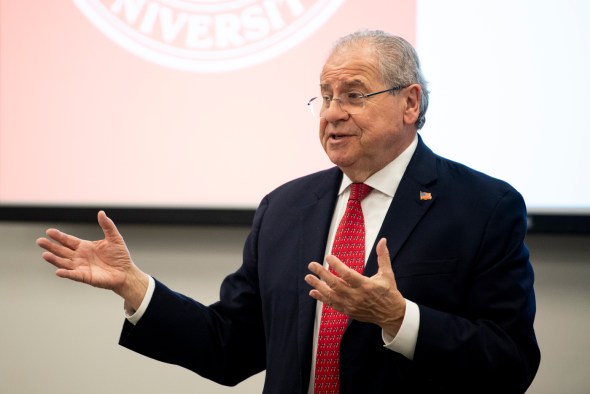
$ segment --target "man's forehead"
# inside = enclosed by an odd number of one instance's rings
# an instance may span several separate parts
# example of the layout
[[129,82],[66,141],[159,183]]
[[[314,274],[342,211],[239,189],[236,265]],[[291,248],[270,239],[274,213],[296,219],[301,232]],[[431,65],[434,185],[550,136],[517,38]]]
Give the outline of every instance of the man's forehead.
[[328,89],[339,90],[370,89],[382,85],[382,79],[380,74],[378,68],[369,66],[355,68],[346,67],[331,69],[327,69],[325,68],[320,77],[320,88],[324,90]]
[[353,47],[337,50],[329,57],[324,65],[320,78],[320,87],[345,88],[365,87],[379,83],[381,76],[379,71],[379,67],[373,52],[365,48]]

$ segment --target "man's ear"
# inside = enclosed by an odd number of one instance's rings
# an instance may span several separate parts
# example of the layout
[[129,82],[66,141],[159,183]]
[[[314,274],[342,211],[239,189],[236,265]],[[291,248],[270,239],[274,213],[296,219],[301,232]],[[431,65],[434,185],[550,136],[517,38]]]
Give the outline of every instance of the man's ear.
[[421,90],[421,86],[417,84],[413,84],[404,90],[405,103],[406,105],[404,112],[404,122],[407,124],[413,124],[417,121],[419,114],[420,110]]

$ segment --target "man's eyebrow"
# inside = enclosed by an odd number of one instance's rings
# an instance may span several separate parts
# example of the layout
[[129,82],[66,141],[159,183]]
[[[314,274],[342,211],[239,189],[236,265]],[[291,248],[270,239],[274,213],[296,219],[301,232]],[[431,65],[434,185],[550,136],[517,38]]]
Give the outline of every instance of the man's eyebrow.
[[[362,88],[366,88],[366,87],[365,83],[360,80],[356,79],[352,79],[354,80],[344,81],[340,83],[341,90],[354,89]],[[320,84],[320,89],[323,90],[332,90],[332,85],[330,84]]]
[[354,80],[346,81],[341,84],[343,88],[365,88],[366,86],[361,80],[355,79]]

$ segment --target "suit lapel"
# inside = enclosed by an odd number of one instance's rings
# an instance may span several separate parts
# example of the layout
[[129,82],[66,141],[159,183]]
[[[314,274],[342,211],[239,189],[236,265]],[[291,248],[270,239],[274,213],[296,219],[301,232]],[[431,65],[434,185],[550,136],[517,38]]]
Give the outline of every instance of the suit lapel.
[[437,195],[433,190],[436,179],[436,156],[423,142],[420,136],[418,146],[402,178],[391,204],[370,254],[364,274],[366,276],[371,276],[377,273],[378,267],[375,245],[383,237],[387,238],[391,261],[395,262],[395,257],[416,225],[436,201]]

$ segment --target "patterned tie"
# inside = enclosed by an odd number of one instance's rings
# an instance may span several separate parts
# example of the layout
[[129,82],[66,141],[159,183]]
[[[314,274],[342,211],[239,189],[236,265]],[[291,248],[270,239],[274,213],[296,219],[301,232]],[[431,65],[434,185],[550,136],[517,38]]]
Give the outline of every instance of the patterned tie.
[[[338,312],[327,304],[323,304],[317,347],[314,390],[315,394],[339,393],[339,353],[340,343],[347,324],[348,318],[345,314]],[[361,183],[353,183],[350,187],[350,193],[345,212],[337,229],[331,252],[348,266],[358,272],[362,273],[365,265],[365,230],[364,219],[361,207],[361,202],[373,188]],[[330,267],[330,272],[335,273]]]

